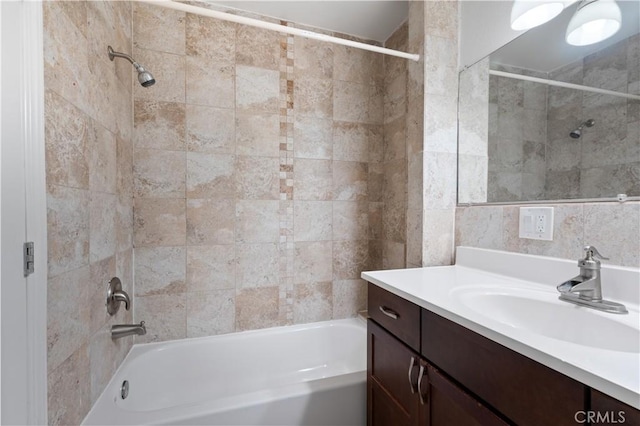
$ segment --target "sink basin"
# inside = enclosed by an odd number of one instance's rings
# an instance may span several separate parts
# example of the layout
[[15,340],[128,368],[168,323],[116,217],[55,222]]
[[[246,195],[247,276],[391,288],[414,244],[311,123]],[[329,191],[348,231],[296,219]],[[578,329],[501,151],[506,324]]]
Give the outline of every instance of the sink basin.
[[458,288],[451,295],[461,302],[464,306],[493,321],[553,339],[601,349],[621,352],[640,353],[640,329],[629,324],[638,324],[638,316],[636,312],[631,312],[627,315],[619,315],[604,313],[588,308],[574,305],[558,300],[558,293],[530,289],[474,286]]

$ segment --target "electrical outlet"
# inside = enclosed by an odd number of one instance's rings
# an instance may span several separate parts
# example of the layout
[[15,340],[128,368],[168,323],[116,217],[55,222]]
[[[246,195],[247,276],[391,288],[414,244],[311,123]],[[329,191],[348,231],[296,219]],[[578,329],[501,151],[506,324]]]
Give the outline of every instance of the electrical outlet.
[[553,238],[553,207],[520,207],[519,226],[519,237],[521,238],[541,240],[551,241]]

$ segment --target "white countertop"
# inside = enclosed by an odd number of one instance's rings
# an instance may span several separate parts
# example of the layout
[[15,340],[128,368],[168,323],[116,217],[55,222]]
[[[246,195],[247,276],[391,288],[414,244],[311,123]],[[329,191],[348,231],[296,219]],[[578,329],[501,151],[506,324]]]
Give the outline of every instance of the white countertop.
[[[362,278],[397,295],[572,378],[639,409],[640,405],[640,348],[635,352],[623,352],[578,344],[544,336],[521,327],[494,319],[491,312],[479,312],[462,303],[456,295],[469,286],[501,287],[534,291],[552,303],[568,303],[557,300],[559,293],[554,286],[579,274],[576,261],[464,247],[458,247],[456,265],[449,266],[366,272],[361,273]],[[639,330],[638,341],[640,347],[640,317],[638,310],[640,295],[640,268],[628,268],[602,265],[602,289],[604,298],[625,304],[630,314],[622,315],[593,311],[607,320],[619,322]],[[581,325],[563,323],[552,326],[577,328]],[[574,309],[591,309],[577,306]]]

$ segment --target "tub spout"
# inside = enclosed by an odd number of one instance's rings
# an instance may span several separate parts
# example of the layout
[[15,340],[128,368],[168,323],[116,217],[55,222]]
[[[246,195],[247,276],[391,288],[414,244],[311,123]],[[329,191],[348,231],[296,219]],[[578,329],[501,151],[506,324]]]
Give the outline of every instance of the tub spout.
[[142,335],[146,334],[145,322],[141,320],[140,324],[119,324],[111,326],[111,336],[113,340],[124,337],[132,335]]

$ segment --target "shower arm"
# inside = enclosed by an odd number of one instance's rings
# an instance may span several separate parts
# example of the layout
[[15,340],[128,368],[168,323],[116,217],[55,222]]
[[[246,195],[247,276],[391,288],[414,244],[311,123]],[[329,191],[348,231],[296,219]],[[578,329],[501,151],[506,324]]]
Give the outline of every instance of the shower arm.
[[141,66],[129,55],[122,53],[114,51],[112,47],[108,45],[108,52],[110,60],[113,61],[115,57],[118,57],[126,59],[133,65],[136,70],[139,70]]

